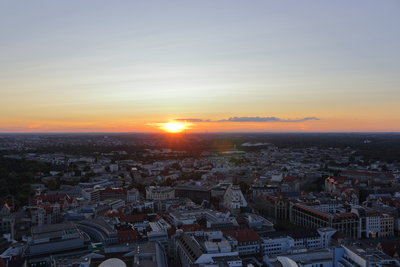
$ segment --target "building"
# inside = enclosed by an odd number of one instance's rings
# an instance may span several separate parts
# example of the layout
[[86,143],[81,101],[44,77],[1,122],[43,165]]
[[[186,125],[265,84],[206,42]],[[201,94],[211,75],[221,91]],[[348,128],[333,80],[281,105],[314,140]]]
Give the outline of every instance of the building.
[[91,263],[91,258],[78,256],[74,256],[76,257],[67,258],[61,257],[53,260],[52,262],[53,266],[62,267],[90,267]]
[[171,228],[171,225],[167,223],[164,219],[160,219],[154,222],[149,222],[150,231],[147,231],[147,236],[149,241],[157,241],[161,243],[162,245],[167,246],[168,242],[168,230],[172,229]]
[[280,191],[279,187],[275,185],[261,185],[255,184],[251,186],[250,190],[252,199],[256,199],[258,198],[266,195],[275,193]]
[[98,189],[91,188],[87,188],[82,190],[82,197],[88,201],[91,202],[95,203],[100,201],[100,190]]
[[[233,250],[231,245],[223,235],[221,231],[209,232],[196,232],[193,234],[189,234],[178,231],[174,239],[175,249],[175,259],[178,259],[181,266],[191,266],[196,263],[198,267],[206,264],[210,264],[214,263],[218,259],[214,259],[220,257],[238,256],[238,252]],[[235,257],[235,266],[241,266],[242,262]]]
[[134,258],[133,263],[133,267],[149,266],[160,267],[166,267],[168,266],[166,257],[165,252],[163,246],[157,242],[149,242],[143,243],[135,245],[133,252]]
[[376,249],[368,247],[362,247],[354,245],[341,246],[341,257],[338,262],[338,267],[359,267],[382,266],[400,266],[400,262],[397,260]]
[[179,227],[183,225],[191,225],[195,224],[199,220],[205,220],[205,227],[209,229],[224,230],[234,229],[238,228],[238,224],[235,218],[231,216],[229,212],[227,213],[219,212],[209,209],[199,209],[195,210],[190,210],[176,211],[170,212],[168,218],[172,225],[176,227]]
[[124,224],[117,228],[118,243],[120,244],[124,244],[128,243],[137,242],[141,239],[140,233],[130,225],[126,224]]
[[258,233],[264,233],[272,231],[275,231],[274,226],[274,224],[270,221],[261,216],[251,213],[245,213],[240,217],[244,218],[248,227],[254,230]]
[[388,214],[383,213],[380,217],[381,226],[380,231],[380,235],[381,237],[385,237],[394,236],[394,233],[395,221],[394,217]]
[[102,201],[108,199],[121,200],[126,201],[127,199],[127,190],[122,188],[104,188],[106,189],[102,189],[99,191],[100,201]]
[[331,194],[336,192],[343,188],[353,187],[354,181],[354,180],[347,177],[327,177],[325,180],[325,187],[324,187],[326,192],[331,193]]
[[385,214],[375,209],[359,206],[352,206],[352,212],[356,214],[359,218],[359,230],[358,237],[365,238],[370,238],[383,237],[394,236],[394,217],[388,214]]
[[241,191],[239,186],[231,184],[224,193],[222,203],[223,207],[227,209],[233,213],[240,213],[241,208],[246,208],[247,206],[247,202]]
[[74,251],[85,251],[88,247],[89,242],[90,240],[88,236],[77,228],[74,224],[70,223],[65,223],[61,224],[54,224],[42,226],[38,226],[32,227],[31,232],[31,237],[28,239],[27,244],[28,248],[25,252],[26,256],[31,257],[35,257],[43,255],[55,254],[60,253]]
[[88,219],[78,222],[77,226],[80,230],[86,233],[90,237],[93,242],[100,242],[105,245],[109,245],[118,243],[118,232],[114,228],[113,224],[103,218],[98,218],[94,219]]
[[6,204],[5,203],[0,211],[0,234],[9,233],[11,233],[14,222],[14,216],[12,215],[10,207]]
[[335,249],[324,249],[322,250],[310,251],[306,251],[294,253],[286,254],[282,254],[278,256],[273,256],[264,260],[267,264],[267,266],[280,267],[331,267],[338,266],[335,263]]
[[229,241],[230,241],[232,246],[237,248],[238,251],[240,256],[255,255],[260,254],[261,250],[261,239],[259,235],[253,230],[249,229],[236,229],[238,230],[234,230],[224,231],[224,234]]
[[139,191],[135,188],[133,188],[127,191],[127,202],[137,202],[139,200],[140,196]]
[[343,170],[341,174],[346,177],[356,180],[356,179],[360,181],[365,182],[373,180],[378,180],[385,181],[389,182],[395,178],[392,173],[380,172],[361,171],[357,170]]
[[33,206],[27,206],[23,208],[25,212],[31,220],[31,224],[35,226],[39,226],[47,224],[51,224],[60,223],[62,220],[62,216],[61,209],[60,205],[57,203],[53,205],[45,204]]
[[291,218],[291,222],[296,224],[310,228],[317,228],[330,227],[335,229],[351,237],[358,237],[359,233],[359,219],[357,215],[353,213],[345,211],[344,209],[340,210],[336,209],[328,210],[323,211],[319,209],[317,205],[313,206],[308,206],[304,204],[294,204],[292,207]]
[[166,200],[175,198],[175,192],[174,188],[168,187],[153,186],[150,186],[146,187],[146,199],[153,200]]
[[184,198],[188,198],[197,203],[201,203],[205,200],[210,202],[211,196],[211,189],[207,187],[198,185],[187,185],[189,186],[183,185],[179,186],[174,186],[175,192],[175,196],[178,197]]
[[337,231],[332,228],[320,228],[316,229],[311,229],[291,231],[271,232],[267,234],[262,238],[262,242],[261,246],[263,255],[274,255],[286,253],[295,253],[307,251],[317,250],[327,248],[331,245],[331,241],[332,237]]

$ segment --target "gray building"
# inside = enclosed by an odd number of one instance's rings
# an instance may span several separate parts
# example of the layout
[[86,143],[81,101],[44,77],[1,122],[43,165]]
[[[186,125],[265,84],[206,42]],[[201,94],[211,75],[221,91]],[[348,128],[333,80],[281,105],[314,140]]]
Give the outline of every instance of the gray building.
[[84,233],[79,230],[74,224],[70,223],[64,223],[60,224],[55,224],[51,225],[41,226],[32,227],[31,232],[31,237],[29,238],[27,243],[28,247],[25,252],[26,256],[30,257],[34,257],[42,255],[51,254],[61,253],[76,250],[84,250],[88,248],[89,241],[89,237]]

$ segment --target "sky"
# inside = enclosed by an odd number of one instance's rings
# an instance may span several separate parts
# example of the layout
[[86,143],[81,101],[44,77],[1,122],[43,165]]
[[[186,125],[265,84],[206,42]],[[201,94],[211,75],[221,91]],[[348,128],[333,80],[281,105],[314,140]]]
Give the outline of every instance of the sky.
[[174,121],[186,121],[190,132],[233,131],[309,131],[313,132],[400,131],[400,0],[339,0],[331,1],[291,0],[268,1],[256,0],[242,1],[220,0],[184,1],[135,1],[71,0],[65,1],[43,0],[0,0],[0,132],[148,132],[159,131],[159,123]]

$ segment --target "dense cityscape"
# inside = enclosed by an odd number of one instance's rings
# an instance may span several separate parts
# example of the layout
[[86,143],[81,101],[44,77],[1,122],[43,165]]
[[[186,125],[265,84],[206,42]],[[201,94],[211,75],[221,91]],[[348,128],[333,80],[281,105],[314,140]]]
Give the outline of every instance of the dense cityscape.
[[[175,135],[151,134],[2,134],[0,138],[0,172],[1,210],[0,214],[1,246],[1,266],[189,266],[209,267],[230,266],[307,266],[311,267],[348,266],[400,266],[400,165],[397,148],[400,137],[395,134],[182,134]],[[369,148],[381,153],[368,153]]]

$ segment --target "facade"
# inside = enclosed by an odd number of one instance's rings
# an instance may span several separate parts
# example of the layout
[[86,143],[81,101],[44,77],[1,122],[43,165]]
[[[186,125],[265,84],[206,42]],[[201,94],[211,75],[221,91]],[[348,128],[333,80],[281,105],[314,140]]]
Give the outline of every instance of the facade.
[[184,198],[188,198],[197,203],[202,203],[202,201],[207,200],[205,201],[210,201],[211,195],[211,189],[203,186],[175,186],[175,196],[178,197]]
[[134,188],[133,188],[127,191],[127,202],[135,202],[139,201],[140,195],[138,190]]
[[348,245],[350,246],[343,246],[340,248],[341,252],[341,257],[338,263],[337,267],[359,267],[380,266],[400,266],[400,262],[397,260],[387,255],[381,251],[377,250],[373,248],[363,248],[356,246]]
[[158,200],[152,201],[153,203],[153,207],[155,212],[165,212],[169,210],[169,208],[173,207],[174,206],[178,206],[182,203],[181,199],[177,198],[173,198],[175,199],[162,200]]
[[74,225],[72,224],[51,224],[53,225],[40,226],[32,227],[31,233],[31,237],[29,238],[27,243],[28,247],[26,252],[25,252],[28,257],[34,257],[42,255],[54,254],[59,253],[65,252],[73,250],[81,250],[83,251],[88,248],[88,244],[89,238]]
[[[193,234],[188,234],[181,232],[177,232],[175,239],[175,258],[178,259],[181,266],[191,266],[196,263],[199,266],[215,263],[215,258],[221,257],[238,256],[238,252],[233,250],[230,242],[228,242],[220,231],[213,232],[196,232]],[[237,264],[239,259],[235,258],[236,266],[242,266]]]
[[261,216],[251,213],[246,213],[242,215],[242,218],[244,218],[249,228],[254,230],[258,233],[262,233],[274,231],[274,224],[270,221]]
[[164,219],[160,219],[157,221],[153,222],[149,222],[149,226],[151,230],[147,231],[147,236],[149,241],[157,241],[161,244],[165,246],[167,246],[168,242],[168,230],[171,229],[171,225],[167,223]]
[[342,171],[342,175],[343,175],[350,178],[355,180],[355,179],[359,180],[363,182],[374,180],[390,181],[394,179],[395,179],[392,173],[378,172],[362,171],[354,170],[344,170],[346,171]]
[[100,191],[99,189],[87,188],[82,190],[82,195],[87,201],[95,203],[100,201]]
[[2,209],[0,211],[0,233],[2,234],[7,233],[11,233],[14,222],[14,217],[11,212],[10,208],[6,205],[4,205]]
[[62,221],[61,210],[60,205],[56,203],[57,204],[51,205],[42,205],[30,206],[24,207],[25,212],[26,212],[31,220],[31,225],[36,226],[42,226],[42,225],[59,223]]
[[352,187],[354,180],[351,179],[346,177],[327,177],[325,180],[325,191],[332,194],[338,191],[342,188],[348,187]]
[[313,228],[330,227],[342,232],[347,235],[353,237],[358,237],[359,233],[359,219],[356,214],[344,211],[336,213],[332,211],[328,212],[318,210],[317,207],[311,206],[307,206],[303,204],[294,204],[292,207],[291,218],[291,222],[306,227]]
[[251,191],[251,195],[252,199],[256,199],[263,196],[275,193],[280,191],[279,187],[274,185],[252,185],[250,189]]
[[288,221],[290,217],[290,208],[291,208],[289,199],[285,198],[281,196],[271,195],[264,195],[263,197],[258,200],[262,208],[262,214],[267,217],[272,218],[279,220],[284,220]]
[[76,225],[80,230],[84,232],[95,242],[100,242],[106,245],[109,245],[118,243],[118,233],[114,226],[110,223],[104,219],[100,218],[94,219],[88,219],[80,222]]
[[250,229],[236,229],[238,230],[234,230],[224,231],[224,234],[229,241],[230,241],[232,246],[236,248],[239,253],[240,256],[255,255],[259,255],[261,251],[261,239],[259,235],[254,231]]
[[241,209],[247,207],[247,202],[241,191],[239,186],[231,184],[227,189],[224,194],[222,203],[223,207],[227,209],[233,213],[239,213]]
[[365,238],[388,237],[394,235],[394,218],[390,215],[382,213],[377,210],[364,207],[360,206],[355,206],[352,208],[352,212],[358,215],[359,219],[359,230],[358,237]]
[[193,225],[199,220],[203,219],[206,223],[206,228],[211,229],[221,229],[219,230],[238,228],[238,224],[235,218],[231,216],[229,212],[227,213],[219,212],[209,209],[198,209],[194,210],[174,211],[169,213],[169,219],[173,226],[178,227],[185,225]]
[[106,200],[107,199],[122,200],[126,201],[127,199],[127,191],[126,189],[118,188],[105,188],[107,189],[102,189],[99,191],[100,201]]
[[300,252],[317,250],[327,248],[331,245],[331,241],[332,237],[337,231],[332,228],[320,228],[316,230],[311,229],[309,230],[294,231],[288,232],[272,232],[262,238],[261,248],[263,255],[276,255],[286,253],[296,253]]
[[380,217],[380,221],[381,227],[380,231],[381,235],[379,236],[384,237],[394,236],[395,221],[394,217],[388,214],[382,214]]
[[146,199],[153,200],[166,200],[175,198],[175,192],[174,188],[169,187],[149,186],[147,187],[146,188]]

